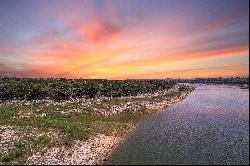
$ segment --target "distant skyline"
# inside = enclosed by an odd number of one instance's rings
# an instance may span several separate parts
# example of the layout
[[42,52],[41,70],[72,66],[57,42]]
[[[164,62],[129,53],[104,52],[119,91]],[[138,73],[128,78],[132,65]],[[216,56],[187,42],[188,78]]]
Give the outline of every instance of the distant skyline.
[[216,77],[249,77],[249,0],[243,0],[1,0],[0,7],[0,77],[6,76],[13,77],[48,77],[120,79],[140,79],[183,78]]

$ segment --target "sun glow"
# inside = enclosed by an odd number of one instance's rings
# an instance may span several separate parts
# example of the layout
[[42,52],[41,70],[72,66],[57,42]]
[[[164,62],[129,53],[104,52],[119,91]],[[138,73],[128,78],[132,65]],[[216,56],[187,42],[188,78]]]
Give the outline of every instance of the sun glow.
[[[188,2],[170,1],[158,1],[153,4],[140,1],[102,1],[103,3],[92,1],[52,1],[53,11],[46,3],[40,2],[36,4],[28,0],[27,2],[17,1],[20,6],[18,10],[24,11],[20,15],[12,4],[7,2],[1,13],[0,34],[0,76],[34,77],[55,77],[78,78],[104,78],[111,79],[183,77],[187,78],[205,76],[248,76],[249,52],[249,32],[248,28],[249,24],[248,8],[244,1],[235,4],[219,2],[217,6],[209,5],[213,0],[206,3],[193,2],[193,7],[188,6],[184,8],[182,4]],[[216,60],[221,58],[230,59],[217,65]],[[208,59],[213,59],[213,64],[206,65]],[[210,15],[205,11],[214,11]],[[26,3],[30,4],[28,10]]]

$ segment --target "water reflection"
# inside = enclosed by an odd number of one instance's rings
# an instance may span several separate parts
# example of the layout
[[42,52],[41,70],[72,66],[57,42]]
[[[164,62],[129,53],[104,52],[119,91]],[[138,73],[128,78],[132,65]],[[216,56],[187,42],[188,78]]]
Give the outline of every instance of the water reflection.
[[196,85],[197,89],[182,101],[170,107],[166,110],[152,115],[138,124],[139,128],[131,134],[123,144],[117,148],[106,164],[248,164],[249,156],[249,108],[249,90],[239,88],[234,86],[214,85]]

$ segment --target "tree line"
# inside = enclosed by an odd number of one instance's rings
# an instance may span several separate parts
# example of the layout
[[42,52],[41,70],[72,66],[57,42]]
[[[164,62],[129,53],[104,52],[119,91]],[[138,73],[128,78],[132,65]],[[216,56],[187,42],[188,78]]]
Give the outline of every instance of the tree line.
[[131,96],[140,94],[145,93],[150,93],[171,88],[175,83],[164,80],[123,80],[85,79],[68,79],[62,78],[58,79],[52,78],[0,78],[0,100],[9,100],[13,99],[28,100],[43,99],[62,100],[66,100],[72,98],[79,98],[83,97],[92,98],[104,96],[105,97],[112,97]]

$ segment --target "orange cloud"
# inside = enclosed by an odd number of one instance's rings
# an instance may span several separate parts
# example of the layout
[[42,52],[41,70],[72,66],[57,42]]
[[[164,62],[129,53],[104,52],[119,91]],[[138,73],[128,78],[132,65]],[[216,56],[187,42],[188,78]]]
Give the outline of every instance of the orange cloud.
[[[166,15],[162,15],[153,19],[144,19],[144,15],[139,13],[133,18],[128,18],[118,11],[112,1],[108,1],[105,5],[103,11],[99,11],[95,6],[92,1],[83,1],[85,11],[85,15],[75,14],[70,14],[69,10],[66,14],[60,10],[55,10],[53,17],[60,22],[55,29],[36,31],[27,39],[16,45],[21,47],[16,47],[1,43],[0,48],[0,58],[2,54],[14,57],[9,59],[5,58],[0,59],[11,65],[2,65],[1,70],[10,73],[25,76],[38,74],[38,76],[47,75],[57,77],[74,77],[122,79],[129,78],[150,78],[183,77],[216,76],[219,70],[218,76],[226,76],[247,75],[248,71],[245,62],[242,66],[237,64],[230,65],[214,66],[192,67],[183,69],[182,64],[186,62],[190,63],[197,60],[205,60],[209,58],[228,57],[233,57],[237,55],[244,55],[248,56],[249,49],[246,32],[239,29],[234,30],[233,26],[237,25],[237,20],[243,13],[235,13],[231,16],[224,16],[220,18],[215,18],[208,24],[194,25],[194,18],[190,16],[192,12],[186,12],[180,9],[173,13]],[[176,69],[169,68],[172,66],[176,65]],[[106,14],[105,18],[102,14]],[[19,66],[15,68],[11,66]]]
[[123,77],[114,77],[114,79],[125,79],[127,77],[132,78],[139,78],[143,79],[156,78],[190,78],[209,77],[229,76],[245,76],[245,77],[249,75],[250,74],[245,72],[248,71],[249,67],[247,63],[241,63],[239,64],[231,64],[218,66],[212,67],[191,68],[181,69],[177,69],[169,71],[163,72],[151,72],[140,74],[136,74],[126,75],[126,77],[125,78]]

